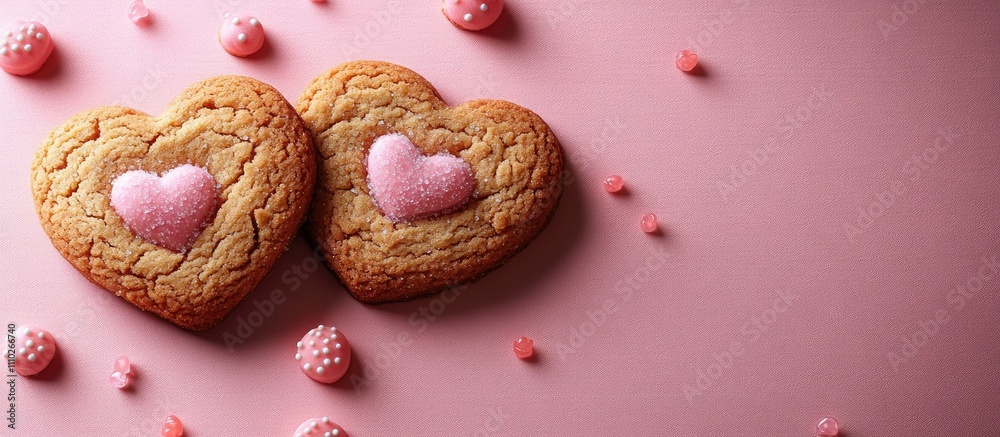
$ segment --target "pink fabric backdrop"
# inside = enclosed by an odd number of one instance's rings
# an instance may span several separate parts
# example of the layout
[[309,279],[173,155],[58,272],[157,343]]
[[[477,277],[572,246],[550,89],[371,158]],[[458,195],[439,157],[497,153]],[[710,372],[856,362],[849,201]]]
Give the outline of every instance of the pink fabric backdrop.
[[[328,415],[353,435],[809,435],[822,416],[836,416],[849,436],[992,435],[997,427],[1000,344],[998,163],[1000,8],[995,2],[826,2],[680,1],[510,0],[501,23],[484,33],[463,33],[446,22],[435,0],[242,1],[148,0],[153,25],[140,29],[125,17],[129,2],[38,1],[4,2],[0,22],[28,16],[46,24],[57,42],[56,52],[42,72],[26,79],[0,74],[0,181],[5,214],[0,219],[0,322],[47,326],[59,341],[61,362],[42,379],[17,379],[17,435],[154,435],[167,412],[181,416],[191,436],[288,435],[307,417]],[[509,264],[453,296],[371,308],[352,301],[328,270],[318,267],[304,238],[297,239],[264,283],[221,326],[201,334],[182,331],[87,283],[52,247],[35,218],[28,182],[30,162],[43,136],[73,114],[93,106],[119,103],[157,114],[187,84],[215,74],[246,74],[271,83],[293,101],[311,78],[348,59],[382,59],[408,66],[426,76],[449,102],[489,97],[511,100],[536,111],[551,125],[565,147],[571,175],[562,204],[547,231]],[[327,387],[302,376],[293,359],[295,340],[318,323],[336,324],[356,347],[349,378]],[[231,58],[215,42],[222,14],[232,11],[253,14],[265,25],[269,43],[256,59]],[[106,382],[115,356],[131,355],[137,375],[133,390],[121,393]],[[684,75],[672,65],[672,53],[687,46],[702,54],[703,76]],[[513,357],[510,342],[521,334],[535,338],[540,360],[528,364]],[[658,213],[666,232],[658,237],[639,232],[638,219],[647,210]],[[611,172],[625,176],[628,194],[610,197],[599,184]]]

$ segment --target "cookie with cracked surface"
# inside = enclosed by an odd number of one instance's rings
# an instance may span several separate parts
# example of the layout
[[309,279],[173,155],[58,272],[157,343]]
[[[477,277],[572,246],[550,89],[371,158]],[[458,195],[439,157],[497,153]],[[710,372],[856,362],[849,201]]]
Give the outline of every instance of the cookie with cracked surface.
[[123,107],[101,107],[78,114],[47,136],[32,163],[31,182],[35,206],[42,225],[57,250],[88,279],[139,307],[188,330],[206,330],[221,321],[257,286],[285,250],[306,216],[316,180],[315,153],[310,136],[294,109],[275,88],[246,77],[228,76],[207,79],[183,91],[158,117]]
[[496,100],[474,100],[452,107],[444,103],[430,83],[410,69],[384,62],[356,61],[341,65],[313,80],[295,105],[312,134],[319,152],[317,189],[306,228],[325,254],[328,263],[355,298],[366,303],[387,303],[426,296],[456,284],[479,278],[514,256],[541,232],[555,211],[562,189],[563,154],[555,135],[538,115],[512,103]]

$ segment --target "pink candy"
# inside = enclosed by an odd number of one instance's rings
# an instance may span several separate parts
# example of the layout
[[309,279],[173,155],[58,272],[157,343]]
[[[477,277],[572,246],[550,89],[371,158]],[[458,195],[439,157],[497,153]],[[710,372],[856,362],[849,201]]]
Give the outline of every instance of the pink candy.
[[521,359],[526,359],[530,358],[533,354],[533,340],[522,336],[514,342],[513,349],[516,356]]
[[171,415],[165,419],[161,432],[162,437],[179,437],[183,435],[183,426],[180,420],[177,416]]
[[604,187],[607,192],[611,193],[615,193],[620,191],[623,187],[624,183],[622,177],[617,175],[610,175],[604,182]]
[[475,31],[483,29],[493,24],[500,16],[503,9],[503,0],[443,0],[442,10],[445,16],[456,26],[462,29]]
[[142,0],[135,0],[130,6],[128,14],[129,18],[136,24],[141,24],[145,22],[148,17],[149,13],[147,8],[144,4]]
[[129,359],[126,355],[121,355],[115,360],[113,372],[110,377],[109,380],[112,386],[119,389],[125,388],[129,382],[129,375],[131,371],[131,364]]
[[10,74],[22,76],[37,72],[53,52],[54,44],[48,31],[42,24],[34,21],[26,21],[20,20],[0,29],[0,68]]
[[165,173],[160,177],[152,173],[137,170],[128,172],[115,179],[112,184],[111,205],[130,230],[147,241],[177,252],[186,252],[197,238],[215,206],[216,189],[214,178],[204,169],[191,165],[183,165]]
[[394,134],[380,136],[372,145],[367,158],[368,186],[373,199],[383,214],[395,222],[408,221],[450,211],[467,202],[473,191],[476,183],[471,166],[460,158],[444,152],[433,156],[424,156],[405,135]]
[[327,417],[309,419],[305,421],[298,427],[293,435],[295,437],[345,437],[347,434],[337,423],[333,422]]
[[824,417],[817,426],[815,431],[818,437],[836,437],[839,433],[839,425],[835,418],[829,417]]
[[678,51],[676,55],[675,62],[678,69],[686,72],[690,72],[696,68],[699,58],[697,54],[688,49],[683,49],[685,50]]
[[222,46],[229,54],[240,57],[248,56],[256,52],[263,46],[265,37],[263,28],[260,22],[256,19],[248,15],[228,16],[223,23],[219,33],[219,40]]
[[56,353],[56,342],[49,332],[34,326],[24,326],[17,329],[15,336],[15,371],[22,376],[29,376],[38,374],[49,365]]
[[650,233],[655,233],[658,229],[658,219],[656,215],[652,213],[648,213],[643,215],[640,222],[640,226],[643,232]]
[[351,354],[350,344],[344,335],[334,327],[327,327],[320,325],[316,328],[311,330],[298,342],[295,358],[304,373],[314,380],[323,383],[332,383],[340,379],[346,372],[350,364]]

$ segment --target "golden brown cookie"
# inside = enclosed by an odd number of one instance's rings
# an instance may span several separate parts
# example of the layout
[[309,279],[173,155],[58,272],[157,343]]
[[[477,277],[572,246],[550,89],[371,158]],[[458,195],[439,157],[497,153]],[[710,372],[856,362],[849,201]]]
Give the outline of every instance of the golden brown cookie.
[[[247,77],[226,76],[207,79],[183,91],[158,118],[125,107],[101,107],[78,114],[53,131],[40,147],[32,166],[32,189],[41,224],[59,252],[87,278],[146,311],[151,311],[185,329],[204,330],[218,323],[257,286],[285,250],[306,216],[315,181],[315,154],[309,134],[291,105],[272,87]],[[165,248],[134,232],[111,203],[112,186],[123,174],[145,172],[161,176],[176,168],[205,169],[216,185],[211,211],[186,248]],[[166,209],[173,212],[174,204],[166,204]]]
[[[330,266],[355,298],[366,303],[384,303],[426,296],[451,285],[481,277],[523,249],[543,229],[555,211],[561,192],[562,152],[555,135],[538,115],[511,103],[497,100],[474,100],[449,108],[425,79],[405,67],[378,61],[348,62],[313,80],[295,106],[313,135],[319,153],[317,190],[306,227],[323,251]],[[469,200],[450,212],[411,220],[394,220],[382,213],[369,188],[367,159],[373,143],[389,134],[403,135],[425,155],[457,156],[471,167],[475,187]]]

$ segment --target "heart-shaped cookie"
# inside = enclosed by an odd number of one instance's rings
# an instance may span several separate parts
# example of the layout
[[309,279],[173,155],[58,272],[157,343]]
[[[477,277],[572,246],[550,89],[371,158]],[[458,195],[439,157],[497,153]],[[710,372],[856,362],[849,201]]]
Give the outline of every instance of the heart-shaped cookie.
[[[423,297],[452,285],[480,277],[515,255],[540,233],[555,211],[562,189],[563,156],[557,138],[539,116],[510,102],[478,99],[451,108],[443,102],[431,84],[416,73],[398,65],[374,61],[355,61],[340,66],[312,81],[296,105],[303,120],[312,132],[319,152],[317,191],[306,227],[325,255],[328,263],[355,298],[366,303],[383,303]],[[446,165],[447,170],[418,171],[418,177],[386,178],[398,164],[398,173],[435,156],[460,158],[472,170],[473,188],[464,198],[452,196],[457,188],[440,189],[441,184],[461,186],[461,176],[440,176],[451,171],[460,172],[461,166]],[[385,158],[372,144],[404,136],[423,156],[411,157],[399,146],[396,157]],[[388,186],[394,203],[408,205],[403,214],[376,201],[384,196]],[[372,167],[372,156],[387,160],[389,169]],[[398,189],[405,181],[410,181],[411,189]]]
[[185,329],[204,330],[220,322],[264,278],[291,241],[306,215],[316,179],[315,152],[308,132],[290,104],[272,87],[247,77],[226,76],[209,79],[186,89],[158,118],[124,107],[101,107],[78,114],[52,132],[41,146],[32,166],[32,191],[42,226],[60,253],[91,281],[145,310],[151,311]]

